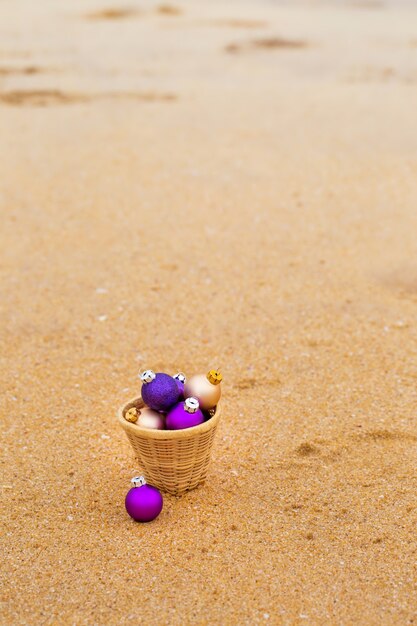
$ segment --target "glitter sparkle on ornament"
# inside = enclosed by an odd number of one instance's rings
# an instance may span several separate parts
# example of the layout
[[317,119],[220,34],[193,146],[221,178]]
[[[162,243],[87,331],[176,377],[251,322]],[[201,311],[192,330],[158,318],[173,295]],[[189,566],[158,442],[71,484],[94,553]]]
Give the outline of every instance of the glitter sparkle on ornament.
[[148,407],[157,411],[167,411],[179,400],[179,392],[176,380],[167,374],[163,373],[155,373],[151,370],[146,370],[140,377],[143,383],[141,391],[142,399]]

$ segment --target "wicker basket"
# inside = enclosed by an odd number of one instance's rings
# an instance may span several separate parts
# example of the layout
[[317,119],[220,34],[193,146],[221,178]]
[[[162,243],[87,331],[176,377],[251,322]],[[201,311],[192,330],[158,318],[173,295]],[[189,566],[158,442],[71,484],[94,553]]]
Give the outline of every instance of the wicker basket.
[[135,407],[139,410],[145,405],[140,396],[132,400],[118,410],[118,419],[125,432],[142,467],[147,481],[152,485],[164,491],[175,495],[179,495],[195,488],[206,479],[212,445],[220,416],[220,408],[218,404],[214,416],[202,424],[184,430],[156,430],[143,428],[124,419],[124,415],[130,408]]

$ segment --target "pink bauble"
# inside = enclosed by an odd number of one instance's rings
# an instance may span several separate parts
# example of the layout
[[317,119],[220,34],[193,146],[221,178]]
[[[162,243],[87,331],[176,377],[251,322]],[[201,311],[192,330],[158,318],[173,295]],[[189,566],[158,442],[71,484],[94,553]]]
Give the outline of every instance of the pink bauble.
[[145,407],[140,409],[140,414],[136,423],[139,426],[143,428],[154,429],[158,429],[160,430],[165,428],[165,423],[164,416],[156,411],[147,407]]

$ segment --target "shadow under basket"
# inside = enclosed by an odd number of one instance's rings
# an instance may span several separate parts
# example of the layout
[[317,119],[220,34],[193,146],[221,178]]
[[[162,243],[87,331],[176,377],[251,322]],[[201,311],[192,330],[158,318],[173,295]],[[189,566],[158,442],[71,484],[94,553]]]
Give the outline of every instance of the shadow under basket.
[[202,424],[187,429],[177,430],[162,430],[146,429],[125,420],[124,415],[130,408],[135,407],[138,411],[145,406],[140,396],[130,401],[120,408],[118,412],[118,419],[126,434],[141,466],[147,482],[165,492],[176,495],[180,495],[195,488],[205,481],[214,437],[220,417],[220,406],[218,405],[213,416]]

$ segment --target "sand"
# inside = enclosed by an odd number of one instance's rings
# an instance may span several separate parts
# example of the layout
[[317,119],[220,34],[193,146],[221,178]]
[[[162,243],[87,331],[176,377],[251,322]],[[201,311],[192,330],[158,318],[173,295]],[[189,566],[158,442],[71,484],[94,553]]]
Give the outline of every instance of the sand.
[[[180,2],[170,5],[131,2],[3,0],[0,4],[0,119],[2,463],[2,624],[173,624],[410,624],[417,619],[416,525],[417,295],[417,7],[411,3],[277,3],[262,1]],[[148,525],[135,524],[125,513],[124,498],[131,478],[141,470],[115,417],[117,406],[139,393],[138,370],[197,373],[221,366],[224,375],[223,412],[206,485],[181,498],[167,496],[160,518]]]

